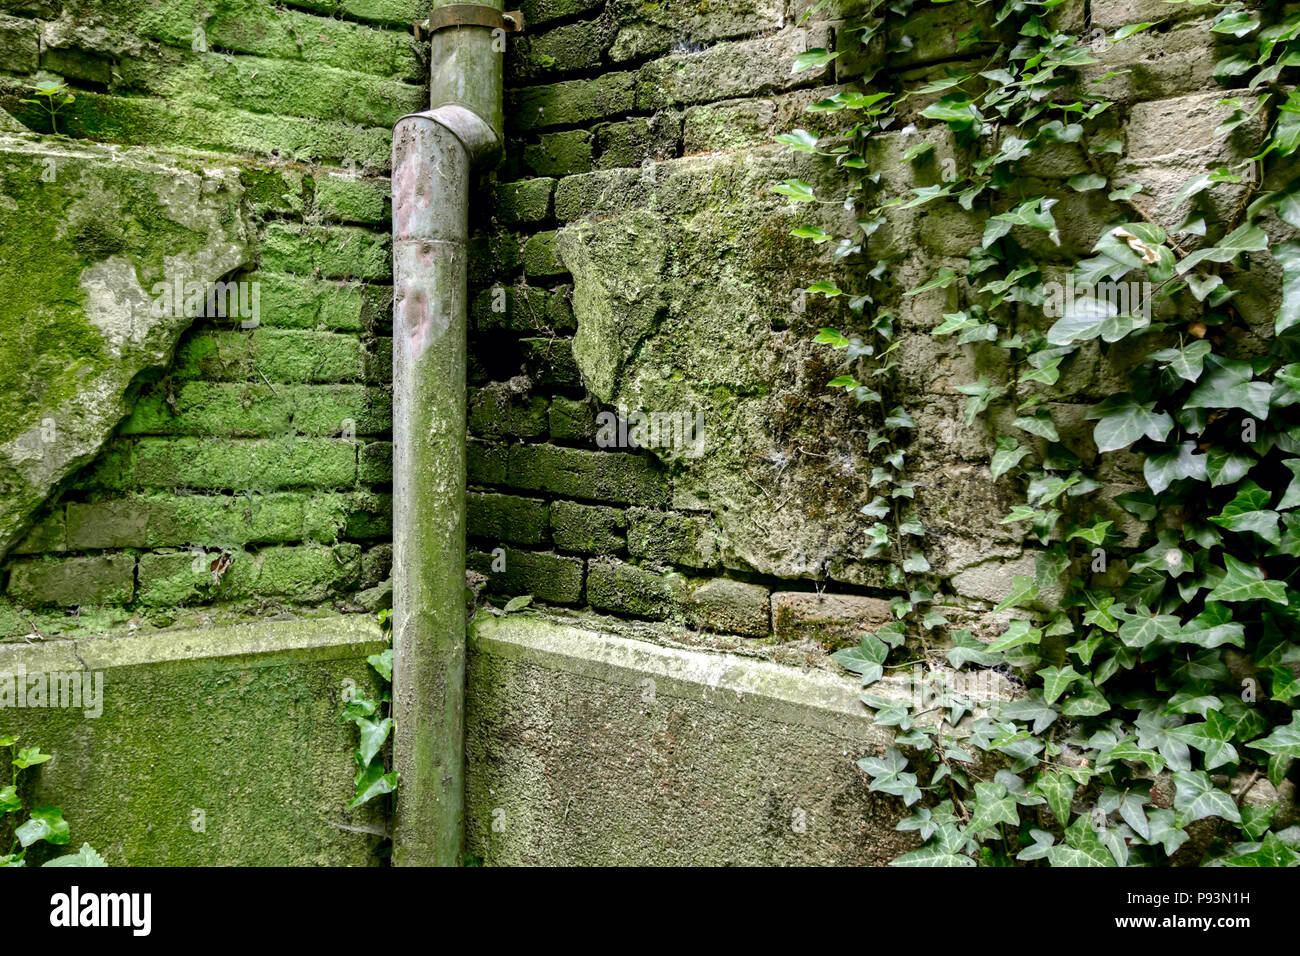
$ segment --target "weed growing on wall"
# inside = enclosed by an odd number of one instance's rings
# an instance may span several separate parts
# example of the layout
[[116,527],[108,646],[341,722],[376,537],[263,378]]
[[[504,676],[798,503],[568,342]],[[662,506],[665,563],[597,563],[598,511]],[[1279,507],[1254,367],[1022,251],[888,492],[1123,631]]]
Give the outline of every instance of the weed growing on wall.
[[50,121],[52,134],[58,134],[57,120],[59,112],[65,107],[75,101],[75,95],[70,92],[66,84],[47,80],[43,80],[32,86],[34,99],[22,99],[22,103],[37,106],[47,115]]
[[[359,732],[358,745],[353,755],[357,770],[355,778],[355,794],[348,809],[355,809],[377,798],[395,791],[398,780],[398,772],[388,770],[385,762],[384,747],[393,730],[394,722],[389,712],[391,708],[392,648],[368,657],[367,662],[383,680],[383,689],[378,700],[372,699],[358,688],[349,686],[341,719],[354,724]],[[379,612],[379,621],[387,634],[391,628],[391,609]]]
[[[1285,796],[1300,752],[1300,594],[1295,581],[1300,553],[1300,171],[1300,97],[1293,85],[1300,54],[1300,16],[1275,3],[1218,5],[1210,30],[1234,51],[1216,64],[1215,76],[1236,89],[1215,139],[1256,134],[1244,159],[1191,178],[1173,204],[1191,211],[1172,230],[1156,221],[1141,183],[1115,181],[1127,147],[1114,133],[1118,108],[1079,75],[1102,51],[1162,25],[1138,23],[1110,35],[1057,29],[1060,0],[988,0],[988,25],[959,38],[961,48],[996,49],[981,67],[901,90],[892,76],[814,104],[812,116],[851,115],[850,134],[832,139],[798,128],[779,140],[835,162],[844,193],[825,197],[797,178],[773,187],[795,204],[834,203],[855,213],[856,231],[842,237],[808,222],[792,234],[834,249],[834,262],[861,263],[859,287],[822,278],[807,291],[847,302],[853,334],[824,328],[816,339],[843,353],[847,370],[828,384],[853,396],[874,423],[870,555],[892,559],[896,620],[835,657],[861,678],[877,722],[898,729],[894,747],[859,762],[873,790],[900,797],[913,813],[899,825],[923,843],[896,865],[1300,865],[1300,832],[1283,800],[1246,799],[1258,781]],[[1014,617],[991,644],[953,628],[933,608],[925,529],[912,512],[906,448],[915,425],[901,403],[891,355],[898,346],[887,295],[913,296],[950,288],[961,305],[936,322],[932,335],[1006,353],[1011,374],[962,383],[967,423],[986,422],[995,435],[989,473],[1017,487],[1019,501],[1002,519],[1038,544],[1035,576],[1017,577],[998,610]],[[951,203],[983,220],[983,234],[963,273],[948,266],[913,288],[896,288],[889,261],[868,261],[868,241],[897,211]],[[1017,164],[1047,149],[1079,158],[1065,189],[1106,195],[1114,215],[1064,281],[1046,270],[1033,248],[1060,249],[1059,196],[1037,193]],[[931,130],[946,130],[958,148],[935,184],[891,196],[867,158],[874,137],[899,125],[896,113],[915,95],[929,98],[904,163],[933,162]],[[1117,357],[1132,357],[1129,379],[1088,411],[1092,448],[1067,447],[1053,398],[1062,378]],[[905,49],[912,0],[877,0],[859,28],[841,32],[841,42]],[[961,673],[983,670],[1005,674],[1016,693],[974,695],[945,683],[942,666]],[[938,674],[925,694],[891,695],[886,677],[919,658]],[[795,69],[822,65],[845,51],[814,50]],[[1266,323],[1239,301],[1277,302]],[[1128,473],[1142,484],[1113,497],[1115,477]]]
[[[24,867],[27,850],[36,843],[45,842],[54,846],[68,845],[70,839],[70,827],[60,807],[34,807],[26,812],[27,819],[19,824],[24,808],[23,800],[18,793],[20,771],[49,762],[53,755],[42,753],[39,747],[19,748],[17,736],[0,736],[0,749],[9,750],[10,780],[7,786],[0,786],[0,815],[13,833],[13,843],[6,855],[0,855],[0,867]],[[101,856],[88,844],[83,844],[77,852],[60,856],[46,862],[44,867],[103,867],[107,865]]]

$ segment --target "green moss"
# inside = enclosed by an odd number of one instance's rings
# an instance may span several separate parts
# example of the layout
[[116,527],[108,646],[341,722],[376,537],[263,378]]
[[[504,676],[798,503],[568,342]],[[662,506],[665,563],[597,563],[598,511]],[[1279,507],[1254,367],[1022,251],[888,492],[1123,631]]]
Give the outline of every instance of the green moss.
[[331,825],[379,823],[377,806],[348,812],[354,729],[339,721],[340,695],[349,682],[372,696],[380,691],[363,658],[385,646],[372,618],[334,617],[126,635],[84,642],[75,653],[69,642],[0,647],[0,672],[22,663],[29,671],[82,670],[77,653],[91,671],[103,673],[103,715],[90,720],[73,708],[6,711],[6,727],[57,758],[25,775],[25,796],[34,804],[63,806],[76,844],[89,841],[113,865],[363,865],[370,861],[373,838]]
[[0,159],[7,203],[0,207],[0,235],[4,236],[5,255],[0,256],[0,284],[7,292],[0,300],[0,392],[5,398],[5,414],[0,426],[0,445],[35,424],[44,411],[69,402],[87,377],[99,373],[112,359],[105,349],[104,336],[85,316],[85,295],[80,283],[86,268],[111,256],[131,252],[145,289],[164,277],[164,255],[196,250],[207,237],[176,222],[157,196],[158,181],[155,175],[128,169],[97,168],[92,172],[72,159],[55,159],[52,182],[41,179],[50,169],[37,156],[2,153]]

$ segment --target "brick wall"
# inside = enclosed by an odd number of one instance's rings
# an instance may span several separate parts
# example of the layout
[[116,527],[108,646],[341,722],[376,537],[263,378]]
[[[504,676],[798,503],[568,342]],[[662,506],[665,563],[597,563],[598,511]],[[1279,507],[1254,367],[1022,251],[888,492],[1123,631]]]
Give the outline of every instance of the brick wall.
[[261,307],[256,328],[243,328],[239,319],[200,318],[179,344],[172,367],[139,383],[133,412],[94,461],[61,491],[6,562],[0,634],[69,633],[84,625],[163,624],[226,610],[264,614],[308,604],[360,611],[370,590],[388,576],[390,563],[391,257],[387,171],[391,123],[427,103],[425,52],[409,30],[417,3],[383,0],[280,6],[264,0],[93,2],[86,0],[11,0],[0,5],[0,105],[40,132],[44,120],[18,101],[32,81],[54,75],[68,80],[78,99],[59,115],[59,130],[75,138],[215,153],[213,161],[238,164],[257,235],[256,267],[231,279],[257,285]]
[[[762,147],[797,125],[831,132],[837,119],[807,114],[808,105],[850,86],[881,63],[880,52],[847,45],[839,59],[823,69],[792,74],[792,58],[809,47],[835,47],[858,5],[851,0],[752,0],[706,11],[696,3],[560,0],[535,10],[507,65],[508,156],[476,228],[472,317],[470,519],[472,562],[496,595],[532,594],[539,601],[744,636],[812,639],[831,647],[889,619],[889,589],[849,548],[840,564],[786,578],[758,572],[729,550],[715,512],[681,491],[678,472],[648,454],[600,448],[594,440],[597,403],[575,374],[571,279],[555,251],[555,233],[577,220],[615,218],[633,209],[699,211],[672,190],[730,188],[729,157]],[[1006,596],[1014,574],[1033,574],[1032,542],[999,522],[1012,492],[988,474],[992,443],[983,422],[964,427],[957,384],[974,379],[971,350],[929,336],[940,314],[958,307],[941,291],[891,304],[902,318],[900,361],[919,431],[907,454],[918,488],[917,510],[931,531],[943,613],[955,623],[993,634],[1005,620],[987,610]],[[1208,30],[1213,11],[1146,0],[1075,0],[1053,12],[1061,28],[1092,37],[1136,22],[1159,21],[1159,28],[1115,45],[1105,36],[1080,79],[1121,105],[1110,114],[1135,163],[1117,172],[1120,182],[1142,178],[1157,216],[1172,216],[1169,199],[1190,176],[1250,154],[1249,143],[1207,145],[1225,89],[1212,70],[1234,41]],[[959,45],[960,34],[987,24],[990,8],[948,3],[918,7],[908,22],[909,49],[891,55],[874,82],[914,89],[956,70],[982,70],[994,44]],[[944,264],[965,272],[965,258],[980,242],[982,223],[954,208],[902,213],[872,241],[872,252],[896,257],[901,281],[917,286]],[[1059,200],[1065,247],[1035,246],[1054,278],[1067,262],[1087,255],[1095,236],[1123,210],[1065,186],[1077,158],[1050,151],[1030,157],[1019,171]],[[1120,370],[1095,357],[1068,368],[1052,408],[1075,427],[1065,441],[1090,449],[1086,407],[1109,392]],[[903,156],[911,144],[895,132],[877,141],[878,167],[892,183],[933,185],[935,171],[916,170]],[[836,371],[832,361],[798,354],[788,391],[811,409]],[[809,339],[819,325],[846,321],[842,311],[790,317],[790,333]],[[1110,512],[1132,545],[1141,531],[1126,514]],[[713,184],[705,167],[677,173],[688,156],[719,169]],[[1131,472],[1106,475],[1117,492],[1133,485]],[[939,154],[953,156],[952,138],[935,129]],[[905,100],[905,110],[920,112],[937,95]],[[717,247],[718,257],[748,252],[739,244]],[[874,462],[865,454],[855,460],[864,477]],[[845,491],[870,497],[863,480]],[[814,251],[798,248],[812,272]]]
[[[7,564],[7,633],[27,633],[33,607],[100,605],[162,621],[189,607],[236,602],[262,607],[332,601],[347,607],[389,574],[389,259],[386,167],[391,123],[425,104],[423,52],[408,30],[419,0],[321,0],[276,7],[269,0],[3,0],[0,21],[0,104],[36,126],[40,120],[16,102],[38,68],[69,78],[79,95],[60,125],[74,137],[214,151],[240,160],[260,226],[259,267],[244,278],[262,282],[262,325],[249,333],[220,320],[203,322],[186,337],[169,372],[142,385],[136,410],[97,460],[58,499]],[[571,282],[553,247],[556,231],[674,159],[734,155],[806,121],[805,107],[859,78],[871,57],[850,49],[828,67],[792,74],[793,57],[809,47],[833,47],[854,0],[739,0],[716,7],[682,0],[528,0],[525,35],[512,39],[507,61],[507,157],[474,198],[470,285],[469,504],[470,565],[495,600],[530,593],[537,602],[748,637],[810,637],[830,646],[888,618],[888,594],[849,574],[804,574],[790,580],[758,573],[721,553],[713,513],[678,490],[675,472],[649,453],[603,448],[595,441],[600,406],[584,386],[575,357]],[[1119,71],[1100,90],[1124,104],[1126,134],[1148,140],[1144,172],[1159,166],[1171,147],[1159,116],[1183,116],[1221,89],[1211,71],[1225,38],[1209,35],[1204,11],[1145,0],[1090,0],[1086,12],[1101,29],[1164,18],[1160,30],[1105,49],[1088,77]],[[959,426],[961,400],[950,388],[968,361],[932,341],[919,318],[908,327],[907,350],[917,353],[921,438],[915,450],[940,494],[995,502],[984,439]],[[957,35],[982,14],[968,4],[938,4],[911,18],[912,48],[887,67],[904,84],[919,85],[988,52],[977,45],[958,54]],[[963,602],[997,602],[1010,571],[988,571],[989,539],[1002,546],[1006,531],[973,529],[924,503],[950,554],[938,567]],[[915,225],[913,254],[933,266],[965,254],[979,228],[924,213]],[[1108,216],[1062,187],[1061,213],[1082,234]],[[1072,29],[1085,30],[1085,4],[1076,0],[1054,14]],[[938,293],[907,307],[937,315],[947,307]],[[1051,181],[1050,155],[1025,173]],[[1081,402],[1098,383],[1091,379],[1068,400]],[[884,136],[881,149],[901,153],[900,139]],[[1020,542],[1001,557],[1014,569]]]
[[487,204],[477,206],[471,281],[469,562],[495,597],[530,594],[539,602],[747,637],[782,638],[811,636],[833,643],[865,621],[884,623],[889,603],[848,585],[833,607],[812,594],[813,580],[784,581],[723,563],[710,511],[675,494],[674,472],[649,452],[600,447],[596,416],[606,409],[585,389],[574,358],[570,277],[552,247],[557,229],[587,213],[589,196],[604,185],[601,173],[629,167],[652,179],[655,165],[685,156],[769,143],[806,105],[826,95],[832,76],[823,69],[792,75],[793,58],[806,49],[833,44],[832,23],[793,24],[813,4],[780,0],[741,0],[716,9],[680,2],[657,4],[556,0],[524,9],[529,27],[507,60],[506,104],[508,151]]

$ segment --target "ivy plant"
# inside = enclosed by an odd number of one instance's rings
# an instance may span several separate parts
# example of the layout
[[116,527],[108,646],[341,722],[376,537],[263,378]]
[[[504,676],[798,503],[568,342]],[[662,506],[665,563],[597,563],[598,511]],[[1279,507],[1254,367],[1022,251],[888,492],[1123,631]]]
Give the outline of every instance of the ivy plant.
[[[920,845],[894,864],[934,866],[1300,865],[1300,828],[1289,824],[1300,746],[1300,563],[1300,101],[1300,15],[1276,3],[1194,3],[1210,11],[1207,41],[1226,51],[1214,74],[1237,91],[1218,104],[1225,116],[1214,137],[1251,143],[1238,161],[1191,178],[1175,197],[1183,220],[1162,222],[1150,211],[1144,185],[1125,172],[1117,106],[1085,74],[1109,48],[1168,26],[1158,22],[1129,25],[1107,36],[1087,24],[1067,31],[1061,0],[989,0],[969,4],[986,15],[956,39],[957,52],[977,64],[907,88],[898,74],[868,73],[859,84],[811,105],[808,126],[834,119],[836,132],[824,136],[801,127],[777,139],[833,165],[838,192],[824,196],[802,179],[787,179],[772,191],[806,210],[833,204],[855,214],[853,232],[837,236],[816,216],[797,224],[791,234],[830,250],[834,275],[813,280],[807,290],[848,307],[842,328],[822,328],[814,340],[842,353],[845,370],[827,384],[850,395],[868,415],[871,469],[861,511],[868,519],[861,557],[890,561],[896,619],[835,658],[863,681],[863,701],[896,735],[893,747],[858,761],[872,788],[910,808],[898,829],[915,833]],[[907,463],[915,429],[898,371],[895,303],[941,288],[958,306],[935,320],[930,334],[963,348],[998,349],[1008,369],[957,385],[967,422],[990,430],[989,477],[1017,494],[1004,519],[1037,551],[1034,575],[1016,577],[997,610],[1013,618],[990,642],[950,625],[935,608],[943,583],[931,572]],[[909,288],[899,287],[891,261],[871,257],[871,238],[902,212],[932,203],[983,223],[963,270],[949,264]],[[840,52],[808,51],[794,69],[813,68],[861,43],[880,66],[911,45],[912,0],[874,0],[860,24],[840,33]],[[1105,365],[1133,372],[1086,411],[1088,451],[1065,442],[1056,397],[1088,392],[1087,369]],[[954,146],[934,182],[891,195],[875,143],[904,133],[914,144],[896,160],[918,172],[936,169],[936,141]],[[1109,220],[1097,236],[1072,236],[1056,215],[1062,196],[1096,191],[1110,204]],[[920,702],[890,692],[890,676],[920,660],[931,666],[936,691]],[[1023,161],[1048,149],[1077,163],[1055,184],[1032,180],[1021,173]],[[1065,297],[1041,251],[1090,242],[1091,254],[1073,263]],[[1008,693],[969,693],[972,671]],[[1134,487],[1119,495],[1108,483],[1128,474]],[[1276,312],[1260,320],[1261,289]]]
[[[383,681],[383,689],[378,700],[371,698],[358,688],[350,688],[340,719],[355,725],[359,735],[354,757],[356,766],[355,793],[348,809],[354,809],[384,795],[396,791],[398,772],[386,769],[384,747],[392,732],[394,724],[389,712],[391,704],[392,652],[390,648],[378,654],[367,656],[367,662]],[[379,612],[379,620],[386,632],[390,629],[391,609]]]
[[[56,846],[66,846],[70,840],[70,827],[60,807],[34,807],[24,812],[24,802],[18,791],[20,771],[46,763],[52,759],[52,755],[43,753],[39,747],[19,748],[17,735],[0,735],[0,749],[9,751],[10,777],[9,784],[0,788],[0,816],[14,837],[8,853],[0,856],[0,867],[21,867],[26,865],[26,855],[29,848],[41,841]],[[88,844],[83,844],[77,852],[60,856],[43,863],[44,867],[106,867],[105,860]]]

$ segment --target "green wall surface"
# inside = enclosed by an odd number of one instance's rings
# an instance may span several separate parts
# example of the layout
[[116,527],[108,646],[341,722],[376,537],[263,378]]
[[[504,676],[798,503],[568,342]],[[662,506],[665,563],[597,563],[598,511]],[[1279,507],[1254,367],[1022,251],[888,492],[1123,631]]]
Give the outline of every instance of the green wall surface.
[[[383,821],[374,805],[350,812],[355,728],[339,721],[343,695],[350,686],[377,695],[376,678],[364,659],[387,646],[376,622],[363,616],[337,616],[33,644],[0,645],[0,675],[86,672],[103,674],[103,712],[96,719],[75,708],[0,709],[0,734],[18,734],[21,746],[39,746],[55,759],[23,773],[20,791],[28,806],[61,806],[71,827],[71,850],[88,841],[111,865],[372,865]],[[33,863],[60,850],[41,845],[32,851]]]

